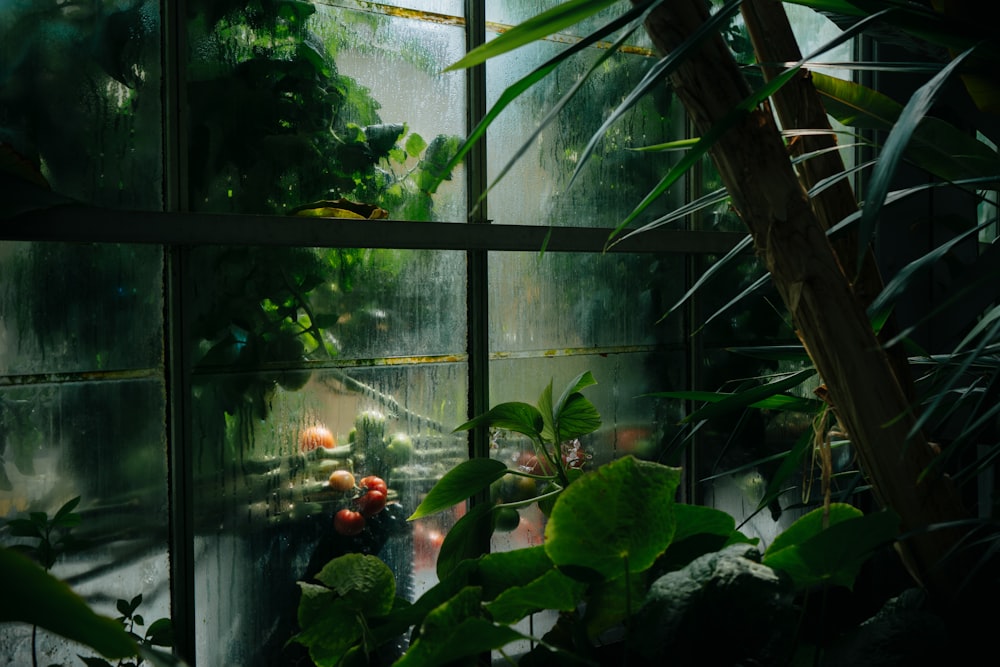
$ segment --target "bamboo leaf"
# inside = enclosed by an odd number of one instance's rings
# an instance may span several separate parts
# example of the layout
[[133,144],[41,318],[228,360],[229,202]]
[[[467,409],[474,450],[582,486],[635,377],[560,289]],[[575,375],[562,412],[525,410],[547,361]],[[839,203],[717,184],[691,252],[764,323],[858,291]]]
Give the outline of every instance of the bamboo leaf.
[[795,373],[783,379],[756,386],[748,390],[729,395],[722,400],[710,403],[687,416],[683,421],[692,422],[712,418],[739,409],[753,406],[758,403],[774,397],[789,389],[798,386],[807,379],[817,374],[815,369],[809,368]]
[[[919,119],[904,153],[906,159],[922,169],[945,180],[956,181],[987,176],[996,179],[1000,176],[1000,157],[997,152],[966,132],[942,120],[930,116]],[[823,99],[826,110],[842,124],[860,129],[890,131],[901,117],[903,106],[887,96],[862,85],[814,72],[812,76],[813,84]]]
[[660,319],[660,322],[682,305],[689,299],[706,283],[717,273],[727,266],[739,256],[743,254],[753,243],[753,238],[748,234],[723,257],[703,272],[696,282]]
[[973,50],[970,48],[957,57],[938,74],[916,91],[907,103],[886,140],[878,163],[875,167],[867,188],[868,193],[861,211],[860,226],[858,233],[858,254],[856,260],[858,268],[863,266],[863,260],[873,236],[877,220],[898,165],[903,157],[903,153],[920,121],[925,117],[950,76]]
[[451,71],[469,68],[558,32],[576,24],[617,2],[617,0],[569,0],[517,25],[494,39],[472,50],[461,59],[444,70]]
[[[598,42],[604,37],[618,29],[627,22],[621,17],[562,51],[505,89],[498,99],[474,128],[441,173],[427,189],[433,194],[444,179],[443,175],[451,172],[465,157],[472,148],[485,134],[488,128],[505,108],[537,82],[542,80],[569,58]],[[508,32],[488,44],[493,44],[507,37]],[[451,67],[456,68],[458,63]]]

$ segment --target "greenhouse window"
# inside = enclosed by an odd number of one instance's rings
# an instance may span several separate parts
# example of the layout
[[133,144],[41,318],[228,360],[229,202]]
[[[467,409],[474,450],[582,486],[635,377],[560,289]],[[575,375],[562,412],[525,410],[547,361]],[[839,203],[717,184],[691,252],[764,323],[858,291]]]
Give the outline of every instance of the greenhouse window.
[[[414,523],[405,520],[433,483],[460,461],[491,456],[517,466],[525,444],[483,431],[455,432],[457,426],[501,401],[534,401],[549,382],[558,387],[587,370],[598,380],[588,391],[603,424],[582,446],[595,467],[627,454],[692,463],[670,448],[685,407],[649,398],[653,392],[708,383],[724,363],[721,352],[749,330],[779,342],[793,337],[763,297],[703,331],[691,331],[693,317],[724,305],[698,297],[664,319],[691,286],[696,272],[732,250],[742,238],[726,203],[609,245],[609,235],[678,157],[631,150],[686,137],[685,115],[664,86],[610,128],[583,170],[576,163],[607,113],[583,91],[568,102],[557,121],[525,143],[552,105],[589,73],[586,85],[618,100],[638,84],[655,53],[642,35],[608,58],[606,43],[592,47],[510,106],[458,166],[441,172],[462,141],[505,90],[583,34],[559,34],[472,70],[445,71],[468,51],[542,9],[537,2],[316,2],[210,3],[132,0],[101,10],[70,3],[33,13],[24,5],[5,10],[0,101],[0,159],[22,186],[8,187],[0,248],[0,519],[56,513],[70,502],[80,522],[66,528],[79,540],[59,543],[52,571],[103,612],[114,616],[124,600],[147,621],[173,619],[176,652],[192,665],[276,665],[296,627],[297,585],[340,552],[377,553],[394,571],[403,597],[413,598],[433,585],[440,542],[462,510]],[[389,503],[357,536],[337,532],[333,515],[347,501],[331,480],[340,471],[386,481]],[[0,651],[24,665],[37,653],[51,663],[76,661],[81,647],[48,633],[11,625],[0,630]],[[639,222],[652,220],[718,187],[707,168],[702,177],[680,180]],[[498,551],[539,541],[544,518],[532,514],[482,547]],[[760,270],[751,257],[730,276],[733,284],[747,286]],[[35,547],[34,537],[6,534],[2,540]],[[593,19],[609,22],[619,6]],[[683,493],[703,495],[690,480]]]

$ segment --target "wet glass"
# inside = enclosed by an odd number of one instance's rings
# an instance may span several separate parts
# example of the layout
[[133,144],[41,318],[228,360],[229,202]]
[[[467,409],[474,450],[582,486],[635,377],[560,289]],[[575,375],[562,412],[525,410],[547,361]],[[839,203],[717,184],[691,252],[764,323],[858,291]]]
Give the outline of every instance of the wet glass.
[[442,171],[465,133],[464,75],[441,72],[464,53],[464,29],[460,24],[415,12],[380,12],[322,4],[298,3],[294,12],[286,5],[252,14],[241,8],[219,9],[217,5],[199,10],[188,26],[192,49],[188,67],[190,196],[192,207],[202,211],[288,214],[316,209],[315,202],[343,199],[382,209],[381,217],[403,220],[465,220],[464,181],[460,167],[431,195],[437,177],[449,177]]
[[[49,519],[74,498],[79,522],[68,530],[69,538],[47,565],[100,613],[115,618],[117,600],[143,596],[138,612],[151,623],[170,614],[167,544],[168,509],[165,384],[162,361],[162,248],[151,246],[0,242],[0,248],[0,484],[0,544],[40,548],[42,540],[14,532],[6,522],[42,512]],[[33,655],[66,665],[94,652],[42,631],[33,645],[30,625],[6,624],[0,631],[0,653],[17,664],[32,664]]]
[[43,179],[55,193],[91,204],[124,209],[160,210],[162,206],[162,117],[160,55],[160,7],[157,1],[132,0],[118,3],[6,2],[0,15],[0,80],[5,82],[0,94],[0,138],[6,158],[12,152],[26,172]]
[[[413,599],[435,582],[434,565],[449,517],[411,523],[405,521],[434,482],[468,455],[465,436],[451,431],[467,419],[467,386],[464,253],[456,252],[237,247],[195,249],[191,255],[190,299],[196,544],[195,605],[199,623],[198,662],[273,665],[294,661],[296,646],[283,647],[297,628],[298,581],[307,580],[332,558],[347,553],[376,553],[395,572],[400,594]],[[387,484],[389,505],[365,521],[357,536],[340,530],[333,517],[342,509],[354,509],[364,478],[379,477]],[[339,491],[331,476],[354,480]]]
[[[617,227],[628,219],[638,204],[651,193],[677,158],[673,153],[637,150],[685,137],[680,105],[673,99],[665,85],[652,90],[598,136],[598,130],[657,60],[651,49],[638,46],[609,55],[607,48],[591,47],[571,57],[502,111],[486,133],[489,146],[490,219],[509,224]],[[510,86],[568,46],[554,41],[539,41],[487,62],[488,100],[492,105]],[[630,224],[650,222],[673,208],[684,194],[681,183],[656,200]],[[549,124],[535,134],[548,114],[580,81],[584,82]],[[595,134],[599,139],[590,147]]]

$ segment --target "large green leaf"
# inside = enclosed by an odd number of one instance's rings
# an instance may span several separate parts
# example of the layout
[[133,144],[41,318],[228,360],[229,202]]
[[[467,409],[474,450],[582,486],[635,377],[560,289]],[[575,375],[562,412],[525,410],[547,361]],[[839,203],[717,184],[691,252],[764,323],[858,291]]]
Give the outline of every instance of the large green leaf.
[[448,531],[440,548],[436,564],[436,571],[440,579],[447,578],[463,561],[480,556],[485,549],[494,526],[494,517],[491,506],[486,503],[479,503],[468,510]]
[[832,504],[828,513],[821,507],[803,516],[776,538],[763,556],[763,564],[789,574],[799,591],[822,584],[838,585],[852,588],[861,566],[880,547],[887,545],[899,534],[900,517],[889,511],[882,511],[864,515],[857,509],[845,504]]
[[[554,404],[552,402],[551,383],[539,399],[539,409],[543,416],[544,427],[541,438],[549,443],[563,442],[592,432],[600,426],[601,422],[600,416],[593,404],[580,393],[581,390],[597,383],[592,374],[588,370],[572,380]],[[549,413],[552,419],[544,419]]]
[[475,581],[482,587],[484,600],[493,600],[510,586],[519,586],[524,585],[542,576],[547,572],[554,569],[554,565],[541,544],[507,551],[497,551],[484,555],[476,562]]
[[333,559],[325,565],[314,578],[334,591],[352,608],[367,616],[381,616],[387,614],[392,609],[396,591],[394,574],[377,556],[352,553]]
[[401,658],[394,663],[394,667],[444,665],[456,660],[485,653],[527,637],[506,626],[496,624],[482,616],[481,591],[476,587],[467,587],[429,613],[419,629],[419,634]]
[[587,587],[584,583],[571,578],[555,569],[550,569],[540,577],[524,585],[518,586],[510,586],[493,601],[486,604],[485,608],[497,622],[511,624],[515,623],[535,612],[546,609],[568,612],[573,611],[579,606]]
[[510,430],[526,435],[534,440],[539,438],[543,429],[543,417],[537,408],[529,404],[521,402],[508,402],[497,405],[485,413],[474,418],[455,428],[454,431],[470,430],[481,425]]
[[0,622],[19,622],[38,626],[70,640],[91,647],[106,658],[115,659],[137,655],[138,647],[117,621],[94,612],[69,586],[46,571],[25,556],[11,549],[0,547],[0,588],[3,592],[0,608]]
[[298,619],[301,630],[291,640],[307,647],[312,661],[319,667],[332,667],[339,663],[341,659],[362,636],[362,627],[358,618],[358,612],[342,598],[329,588],[300,581],[301,597],[298,609]]
[[450,470],[434,485],[408,519],[413,520],[440,512],[466,500],[476,494],[487,489],[493,482],[501,478],[508,470],[504,463],[493,459],[479,458],[465,461]]
[[640,572],[650,567],[658,556],[664,552],[673,538],[676,526],[673,504],[680,479],[680,469],[643,461],[627,456],[583,475],[563,491],[553,508],[545,530],[545,550],[556,566],[570,573],[595,573],[602,579],[612,579],[629,572]]

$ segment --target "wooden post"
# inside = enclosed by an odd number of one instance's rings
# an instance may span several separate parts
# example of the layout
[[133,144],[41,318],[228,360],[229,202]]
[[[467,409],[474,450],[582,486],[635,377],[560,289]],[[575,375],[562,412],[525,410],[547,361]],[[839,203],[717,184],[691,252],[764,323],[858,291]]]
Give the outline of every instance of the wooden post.
[[[957,495],[946,476],[920,478],[935,454],[921,433],[907,437],[915,421],[910,404],[868,320],[863,304],[846,276],[792,164],[769,105],[764,104],[748,113],[719,139],[711,154],[736,210],[754,238],[755,247],[791,315],[799,337],[828,388],[840,423],[845,427],[879,500],[900,515],[904,533],[966,517]],[[725,43],[718,37],[706,40],[671,76],[671,83],[698,131],[703,134],[732,113],[751,91]],[[900,545],[910,572],[932,592],[949,598],[963,572],[936,566],[955,544],[955,531],[918,532]],[[646,29],[657,48],[666,54],[681,44],[709,18],[704,0],[672,0],[659,6],[647,19]]]

